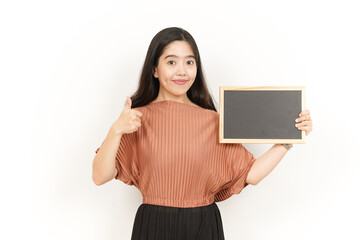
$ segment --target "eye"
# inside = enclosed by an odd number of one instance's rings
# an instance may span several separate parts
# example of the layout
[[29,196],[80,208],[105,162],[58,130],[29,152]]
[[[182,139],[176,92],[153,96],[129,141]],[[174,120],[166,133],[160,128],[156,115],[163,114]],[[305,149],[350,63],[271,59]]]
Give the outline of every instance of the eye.
[[194,61],[190,60],[186,62],[188,63],[186,64],[193,65],[194,63]]
[[173,65],[175,64],[175,61],[171,60],[168,62],[168,64]]

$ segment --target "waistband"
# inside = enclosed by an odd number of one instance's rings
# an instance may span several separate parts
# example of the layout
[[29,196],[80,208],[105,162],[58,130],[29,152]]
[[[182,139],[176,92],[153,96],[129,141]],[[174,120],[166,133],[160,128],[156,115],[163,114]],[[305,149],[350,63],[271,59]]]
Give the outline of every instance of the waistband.
[[214,202],[215,202],[214,196],[209,196],[197,199],[190,199],[192,200],[186,199],[174,199],[162,197],[154,197],[144,196],[143,194],[143,199],[142,203],[145,204],[156,205],[173,207],[184,208],[188,208],[199,207],[209,205]]
[[218,208],[215,202],[211,203],[212,204],[202,206],[194,207],[179,207],[165,206],[152,204],[142,203],[139,208],[151,208],[154,210],[170,213],[174,212],[175,213],[185,212],[190,213],[197,213],[206,211],[214,208],[218,209]]

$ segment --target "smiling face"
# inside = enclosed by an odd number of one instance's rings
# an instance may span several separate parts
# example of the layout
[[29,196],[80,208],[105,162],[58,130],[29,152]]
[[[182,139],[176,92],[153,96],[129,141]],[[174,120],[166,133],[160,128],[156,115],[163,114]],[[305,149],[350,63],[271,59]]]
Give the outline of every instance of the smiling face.
[[164,50],[158,61],[158,65],[154,68],[153,75],[159,79],[160,86],[158,95],[157,100],[172,100],[184,102],[188,102],[189,100],[186,93],[190,88],[195,80],[196,76],[197,70],[196,62],[194,53],[191,47],[188,42],[184,41],[174,41],[167,46]]

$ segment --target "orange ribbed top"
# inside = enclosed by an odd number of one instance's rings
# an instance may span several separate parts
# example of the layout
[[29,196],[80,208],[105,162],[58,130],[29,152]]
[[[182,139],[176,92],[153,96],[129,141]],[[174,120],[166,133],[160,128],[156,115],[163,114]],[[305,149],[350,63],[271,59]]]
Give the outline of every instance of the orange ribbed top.
[[247,186],[246,177],[255,159],[253,155],[241,144],[219,143],[219,115],[216,111],[169,100],[158,101],[134,109],[142,112],[141,126],[136,132],[122,135],[115,162],[118,173],[115,178],[129,185],[134,185],[141,191],[143,198],[143,203],[176,207],[198,207],[225,200],[234,194],[238,194],[243,188]]

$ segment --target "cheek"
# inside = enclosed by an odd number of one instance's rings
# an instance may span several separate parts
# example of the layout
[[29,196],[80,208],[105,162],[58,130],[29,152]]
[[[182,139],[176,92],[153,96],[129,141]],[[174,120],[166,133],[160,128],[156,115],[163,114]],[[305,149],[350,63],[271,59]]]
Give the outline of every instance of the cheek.
[[168,70],[162,69],[161,73],[160,71],[159,74],[159,80],[161,84],[161,85],[166,86],[168,86],[171,81],[173,77],[173,73],[167,69]]
[[189,75],[191,75],[191,77],[195,79],[197,73],[197,69],[195,66],[193,69],[192,67],[189,71]]
[[168,80],[166,79],[171,78],[172,74],[173,76],[173,71],[172,73],[171,69],[166,68],[162,68],[160,72],[159,73],[160,78],[161,76],[164,80]]

